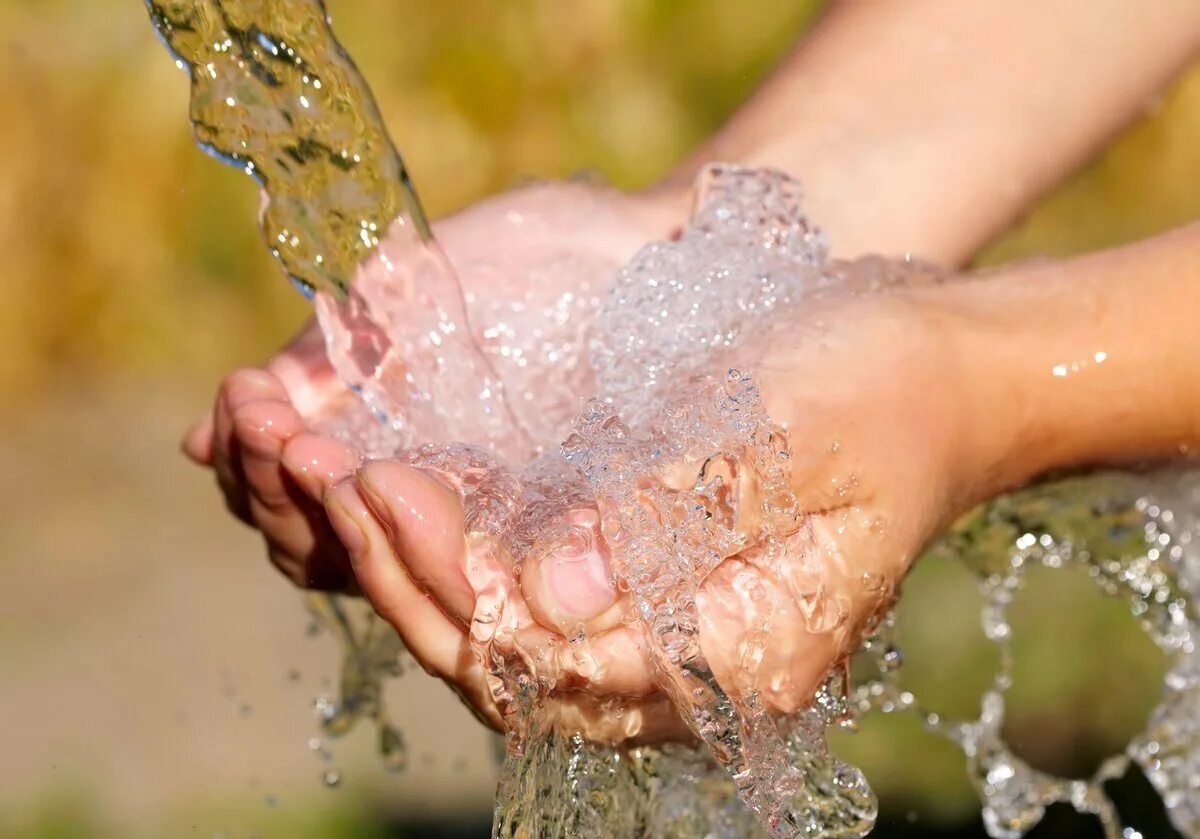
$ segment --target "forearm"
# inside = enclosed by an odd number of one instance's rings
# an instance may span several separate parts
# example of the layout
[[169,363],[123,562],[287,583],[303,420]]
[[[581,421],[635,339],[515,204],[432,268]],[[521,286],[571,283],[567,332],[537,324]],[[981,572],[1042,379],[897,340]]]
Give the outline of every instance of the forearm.
[[906,0],[902,2],[843,2],[837,4],[726,126],[679,167],[667,183],[687,183],[703,161],[722,160],[780,167],[803,179],[811,216],[830,233],[837,254],[914,252],[950,264],[957,264],[1012,221],[1033,199],[1087,159],[1114,132],[1142,111],[1147,100],[1193,59],[1200,47],[1200,3],[1184,0],[1131,3],[1126,0],[1018,0],[1000,5],[987,0]]
[[958,370],[970,406],[964,421],[980,466],[982,496],[1020,485],[1049,472],[1098,465],[1124,465],[1200,455],[1200,223],[1143,242],[1063,262],[1019,266],[930,292],[955,325]]

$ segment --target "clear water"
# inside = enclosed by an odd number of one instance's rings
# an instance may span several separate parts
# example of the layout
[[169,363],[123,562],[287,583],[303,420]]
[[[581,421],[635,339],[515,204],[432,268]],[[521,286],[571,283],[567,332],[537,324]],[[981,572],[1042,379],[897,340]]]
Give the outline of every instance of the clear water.
[[[332,362],[346,383],[362,395],[365,411],[320,421],[375,456],[386,455],[454,476],[460,489],[473,556],[467,572],[478,598],[471,639],[507,723],[507,756],[497,799],[495,833],[502,836],[744,836],[757,829],[778,836],[862,836],[870,830],[877,811],[866,778],[828,753],[824,731],[871,710],[919,713],[919,703],[895,681],[900,659],[885,620],[864,647],[876,677],[852,687],[838,668],[804,711],[778,718],[753,689],[726,690],[716,679],[699,643],[698,588],[706,574],[731,555],[752,552],[769,569],[798,552],[805,522],[790,489],[790,442],[765,411],[752,374],[735,361],[744,335],[768,331],[779,314],[823,293],[923,280],[925,268],[873,259],[844,265],[827,261],[823,240],[801,212],[798,185],[780,173],[711,166],[697,184],[697,212],[678,241],[649,244],[608,283],[574,300],[550,300],[555,326],[467,299],[432,236],[365,84],[334,38],[319,0],[147,0],[152,21],[192,82],[191,120],[201,146],[256,177],[266,192],[263,235],[289,277],[313,298]],[[1101,783],[1135,761],[1159,791],[1177,828],[1200,836],[1199,672],[1192,638],[1200,567],[1200,496],[1190,475],[1174,473],[1151,480],[1112,476],[1029,491],[994,502],[937,547],[977,570],[988,604],[982,619],[989,638],[1007,650],[1005,607],[1029,565],[1084,564],[1104,590],[1123,599],[1174,663],[1149,729],[1089,780],[1051,778],[1022,763],[1000,738],[1008,656],[975,721],[924,720],[963,749],[994,837],[1021,836],[1057,800],[1098,815],[1110,836],[1124,835]],[[552,649],[522,647],[530,615],[497,580],[514,579],[524,564],[550,551],[587,550],[603,545],[651,651],[658,682],[702,747],[601,747],[563,728],[557,679],[535,665],[549,654],[568,662],[556,674],[586,671],[592,640],[579,630]],[[380,683],[397,671],[398,642],[382,623],[337,599],[315,599],[310,606],[346,649],[340,699],[321,708],[327,732],[336,736],[364,717],[379,720],[381,750],[393,766],[403,765],[402,737],[386,723]],[[817,588],[807,594],[812,632],[836,632],[845,620],[846,606]],[[771,615],[758,615],[744,661],[751,671],[771,636]],[[553,406],[533,399],[538,376],[572,384]],[[755,510],[738,504],[737,482],[757,484]],[[695,463],[694,475],[680,483],[677,464]]]
[[[370,433],[386,436],[385,447],[401,448],[426,439],[444,442],[440,431],[449,419],[472,440],[518,456],[524,440],[504,402],[502,385],[467,329],[462,291],[447,260],[435,243],[403,163],[390,140],[367,85],[333,35],[324,5],[318,0],[146,0],[155,29],[191,79],[190,118],[197,143],[216,158],[246,171],[264,187],[261,232],[288,277],[313,301],[330,345],[330,358],[345,382],[359,391],[372,412],[386,420]],[[366,257],[384,260],[390,276],[387,284],[354,282]],[[447,416],[452,407],[470,404],[471,410]],[[378,247],[386,230],[388,246]]]

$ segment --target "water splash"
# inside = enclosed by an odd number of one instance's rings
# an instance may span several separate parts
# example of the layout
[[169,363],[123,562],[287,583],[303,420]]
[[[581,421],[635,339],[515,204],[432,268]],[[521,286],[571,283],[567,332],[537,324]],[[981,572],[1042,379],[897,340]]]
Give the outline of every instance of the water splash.
[[[153,22],[192,82],[192,121],[202,147],[255,177],[268,193],[262,224],[268,244],[290,278],[314,299],[331,360],[345,383],[362,395],[368,414],[321,419],[373,455],[386,454],[453,477],[464,505],[477,603],[470,637],[509,729],[508,752],[497,804],[496,835],[749,835],[757,823],[776,836],[863,836],[872,826],[876,807],[863,775],[829,754],[824,731],[858,712],[916,710],[920,705],[895,682],[903,655],[888,637],[888,620],[866,644],[878,676],[850,693],[841,671],[832,673],[808,709],[779,718],[755,690],[721,685],[701,648],[697,592],[705,576],[730,556],[751,552],[770,569],[807,537],[790,486],[791,453],[787,438],[766,413],[752,374],[733,363],[744,335],[769,328],[773,316],[828,289],[877,287],[930,275],[923,266],[870,259],[847,265],[827,262],[823,240],[801,213],[797,184],[779,173],[711,167],[699,183],[698,211],[678,242],[650,244],[620,274],[602,306],[589,302],[564,313],[591,332],[577,398],[591,397],[564,441],[521,429],[505,400],[505,382],[481,350],[454,273],[435,242],[365,84],[334,38],[320,0],[146,0]],[[1057,800],[1098,815],[1111,836],[1119,827],[1101,784],[1133,761],[1160,791],[1177,828],[1200,835],[1197,664],[1192,640],[1200,531],[1188,511],[1200,510],[1195,484],[1182,479],[1098,508],[1082,486],[1012,496],[989,507],[939,548],[966,560],[982,575],[988,636],[1006,650],[1005,607],[1029,564],[1085,564],[1104,588],[1124,598],[1175,662],[1148,731],[1090,780],[1055,780],[1022,764],[1000,738],[1007,659],[977,721],[952,723],[926,715],[927,724],[962,747],[982,797],[988,830],[996,837],[1020,836]],[[562,728],[556,681],[537,666],[549,654],[577,674],[588,666],[590,638],[576,631],[550,652],[520,644],[529,616],[500,580],[570,541],[606,545],[648,642],[661,686],[706,749],[597,746]],[[313,599],[313,610],[346,650],[339,700],[323,707],[324,729],[335,737],[364,717],[379,720],[381,751],[402,763],[402,739],[385,721],[381,683],[394,672],[399,642],[376,618],[355,620],[341,601]],[[845,606],[818,591],[804,605],[813,632],[836,632],[845,622]],[[769,641],[773,616],[755,614],[744,661],[750,675]],[[499,330],[491,343],[523,358],[537,357],[531,334]],[[749,506],[736,491],[740,480],[760,488]],[[673,466],[696,464],[681,484]],[[522,383],[552,369],[525,368]]]
[[[348,599],[310,593],[304,600],[317,625],[334,636],[343,652],[337,701],[319,696],[316,706],[322,731],[330,737],[338,738],[346,735],[363,719],[373,720],[378,734],[378,752],[385,768],[390,771],[400,771],[407,767],[408,758],[403,737],[391,722],[387,713],[384,692],[385,683],[402,674],[400,661],[403,645],[392,628],[371,611]],[[324,757],[323,744],[314,737],[315,750]]]
[[[405,167],[388,136],[367,85],[334,36],[321,0],[263,0],[259,3],[212,0],[146,1],[155,29],[191,80],[190,117],[198,144],[215,157],[248,173],[264,188],[261,228],[268,247],[287,275],[315,303],[339,377],[362,396],[368,411],[343,417],[313,417],[314,424],[333,430],[351,429],[358,439],[370,438],[372,451],[388,451],[418,439],[438,439],[448,423],[498,447],[522,444],[503,399],[503,387],[470,337],[461,292],[448,262],[437,247]],[[338,640],[344,653],[339,700],[322,708],[322,728],[332,736],[342,736],[363,718],[376,720],[384,766],[398,770],[407,765],[403,739],[385,716],[383,682],[396,675],[399,643],[394,633],[358,600],[313,594],[306,601],[316,620]],[[390,290],[352,282],[368,256],[389,265]],[[406,300],[419,299],[402,325],[386,329]],[[474,409],[447,417],[446,409],[474,402]],[[390,234],[386,250],[378,246],[385,230]]]
[[[1200,836],[1200,673],[1196,641],[1200,599],[1200,472],[1171,468],[1149,475],[1102,473],[1011,493],[975,511],[933,549],[933,553],[958,559],[976,574],[985,600],[981,618],[985,637],[999,648],[999,665],[976,720],[952,720],[922,709],[918,698],[903,690],[889,658],[896,650],[891,619],[865,644],[864,658],[874,665],[874,674],[853,693],[856,712],[917,713],[930,731],[951,741],[963,751],[972,782],[980,796],[986,830],[994,839],[1018,839],[1040,822],[1048,807],[1059,802],[1097,818],[1107,839],[1137,837],[1136,825],[1124,826],[1105,785],[1137,765],[1160,795],[1173,825],[1183,836]],[[1144,731],[1132,739],[1123,753],[1110,756],[1090,778],[1059,778],[1036,769],[1018,757],[1002,737],[1006,693],[1012,681],[1012,634],[1006,613],[1031,567],[1082,568],[1104,594],[1121,599],[1170,663],[1161,698]]]
[[[755,552],[768,567],[808,539],[791,486],[791,451],[785,434],[768,416],[750,374],[723,363],[751,327],[759,328],[827,283],[824,241],[801,213],[798,184],[780,173],[712,166],[700,179],[697,213],[676,242],[648,245],[623,271],[593,330],[592,356],[603,400],[592,401],[561,448],[567,459],[584,473],[597,498],[616,574],[628,584],[666,690],[694,732],[729,771],[739,795],[776,836],[863,835],[875,816],[875,803],[861,774],[829,757],[820,727],[807,720],[775,719],[755,689],[731,693],[717,679],[700,646],[701,624],[697,596],[702,581],[730,556]],[[682,463],[703,464],[692,486],[673,486],[667,472]],[[767,644],[773,618],[762,615],[750,646]],[[739,483],[755,485],[758,504],[738,504]],[[788,736],[804,738],[798,753],[825,759],[797,761],[789,753]],[[749,520],[760,521],[757,532],[748,532]]]
[[[475,440],[516,455],[526,443],[505,402],[502,384],[470,334],[461,287],[435,240],[401,158],[390,139],[369,88],[333,34],[322,0],[145,0],[155,29],[191,80],[190,116],[197,143],[213,156],[250,174],[265,189],[261,225],[265,242],[287,275],[314,303],[329,345],[329,357],[340,375],[386,423],[371,432],[391,431],[376,447],[392,450],[426,440],[444,441],[448,424]],[[353,282],[368,257],[384,264],[387,283]]]
[[426,241],[433,238],[403,162],[389,139],[368,86],[333,35],[323,2],[224,2],[220,0],[146,0],[152,21],[179,64],[191,77],[190,118],[198,145],[215,157],[252,175],[269,195],[261,219],[264,238],[290,278],[310,297],[318,290],[346,296],[356,270],[394,220]]

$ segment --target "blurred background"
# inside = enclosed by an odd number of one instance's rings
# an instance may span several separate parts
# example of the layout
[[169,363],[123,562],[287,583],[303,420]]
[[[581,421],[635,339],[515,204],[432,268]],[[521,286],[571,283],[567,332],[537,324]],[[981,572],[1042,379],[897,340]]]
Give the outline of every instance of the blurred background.
[[[411,747],[408,771],[388,776],[374,760],[366,731],[334,744],[318,744],[313,700],[333,691],[337,652],[328,636],[312,635],[298,596],[270,571],[253,534],[226,516],[208,475],[183,463],[176,441],[231,367],[263,362],[305,319],[306,305],[281,278],[257,239],[255,186],[195,151],[186,125],[186,82],[154,38],[142,4],[133,0],[5,0],[0,5],[0,420],[0,824],[0,837],[299,837],[486,835],[494,778],[491,742],[445,689],[418,672],[404,678],[391,701]],[[721,122],[812,20],[820,3],[761,0],[443,0],[330,0],[338,33],[368,78],[433,216],[443,215],[528,177],[560,177],[588,169],[623,187],[648,183]],[[1017,665],[1008,732],[1018,751],[1037,766],[1060,772],[1088,772],[1139,729],[1156,697],[1161,660],[1124,610],[1066,572],[1037,579],[1016,605]],[[982,263],[1075,252],[1137,238],[1200,216],[1200,69],[1181,79],[1099,158],[984,253]],[[879,836],[979,836],[978,806],[957,751],[923,734],[911,719],[871,720],[837,747],[866,769],[885,805]],[[915,572],[901,615],[909,683],[936,710],[972,717],[995,661],[978,628],[978,595],[963,569],[931,563]],[[1099,836],[1096,825],[1055,812],[1038,836]],[[1168,834],[1143,783],[1131,778],[1121,799]]]

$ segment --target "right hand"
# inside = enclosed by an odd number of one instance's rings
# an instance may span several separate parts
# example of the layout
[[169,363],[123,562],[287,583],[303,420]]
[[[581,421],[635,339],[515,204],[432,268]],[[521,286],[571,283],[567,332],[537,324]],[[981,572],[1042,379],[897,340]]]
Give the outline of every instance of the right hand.
[[[201,418],[186,435],[182,447],[195,462],[213,468],[225,501],[235,516],[261,531],[272,563],[300,587],[337,591],[355,588],[346,553],[330,529],[321,503],[323,488],[357,468],[358,460],[325,450],[322,458],[293,445],[297,440],[322,449],[311,431],[323,418],[364,411],[358,399],[341,384],[327,360],[322,333],[313,321],[263,369],[242,369],[230,374],[220,386],[212,411]],[[615,190],[579,183],[549,183],[530,186],[484,201],[434,226],[436,235],[457,273],[468,298],[474,327],[480,332],[494,325],[489,319],[503,316],[505,301],[520,300],[536,311],[589,284],[588,294],[602,295],[620,268],[644,242],[668,237],[686,209],[673,193],[663,190],[653,195],[626,195]],[[557,382],[544,380],[530,387],[528,372],[499,355],[490,357],[509,389],[551,395]],[[512,406],[523,423],[545,422],[545,408],[536,401]],[[560,328],[580,329],[573,321]]]

